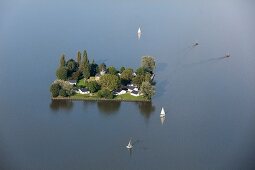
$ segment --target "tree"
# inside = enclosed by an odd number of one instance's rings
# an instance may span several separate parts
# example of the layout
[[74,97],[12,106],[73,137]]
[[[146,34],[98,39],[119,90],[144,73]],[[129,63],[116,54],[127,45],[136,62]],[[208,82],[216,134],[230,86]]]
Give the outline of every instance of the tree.
[[90,74],[91,76],[95,76],[97,74],[98,70],[98,66],[94,61],[94,59],[90,65]]
[[79,67],[81,64],[81,52],[79,50],[77,53],[77,61]]
[[88,59],[86,50],[84,50],[83,56],[82,67],[81,67],[83,75],[84,78],[87,79],[90,77],[90,67],[89,60]]
[[133,75],[133,70],[130,68],[126,69],[121,73],[120,79],[121,77],[121,82],[126,85],[126,84],[130,83],[131,79],[132,81]]
[[105,74],[100,77],[100,81],[99,81],[101,86],[103,89],[107,89],[111,91],[119,88],[120,84],[120,80],[119,80],[118,76],[109,74]]
[[113,95],[111,91],[107,89],[101,89],[103,90],[99,90],[97,94],[98,96],[98,97],[102,98],[111,99],[113,98]]
[[59,91],[59,95],[63,97],[67,97],[68,96],[65,90],[64,89],[60,89]]
[[61,87],[58,85],[60,84],[54,83],[50,86],[50,91],[52,95],[52,97],[57,97],[59,95],[59,91]]
[[71,59],[66,62],[66,66],[68,70],[68,77],[70,77],[73,73],[73,72],[77,71],[78,67],[78,64],[76,63],[77,62],[72,59]]
[[82,78],[82,76],[81,78],[82,74],[80,70],[76,70],[78,71],[72,73],[71,78],[73,80],[78,80]]
[[109,74],[116,75],[118,72],[115,67],[111,66],[110,67],[109,66],[107,70]]
[[136,74],[139,75],[145,75],[146,71],[147,70],[143,67],[139,67],[136,71]]
[[60,67],[64,67],[66,63],[65,59],[65,55],[63,53],[60,59]]
[[104,70],[106,70],[106,65],[107,64],[103,63],[99,65],[99,70],[100,72]]
[[151,56],[144,56],[143,58],[142,56],[141,66],[145,68],[147,71],[152,72],[153,72],[153,71],[155,68],[155,61],[153,57]]
[[88,89],[89,91],[93,93],[98,91],[100,89],[100,85],[95,81],[88,81],[90,82],[86,82],[85,85]]
[[69,82],[61,80],[55,80],[54,83],[58,84],[61,88],[61,89],[65,90],[65,91],[68,97],[69,96],[74,94],[74,86],[69,83]]
[[143,82],[141,86],[140,91],[146,99],[150,100],[151,98],[155,93],[155,88],[148,82]]
[[126,68],[122,66],[120,69],[120,73],[122,73],[125,69]]
[[[84,58],[88,60],[87,51],[85,49],[83,52],[83,60]],[[90,62],[88,61],[87,61],[88,63]]]
[[67,75],[68,71],[66,67],[61,67],[57,69],[56,74],[57,78],[63,80],[67,80]]
[[144,81],[151,82],[151,74],[150,73],[146,73],[145,76]]
[[145,76],[143,75],[136,75],[138,76],[134,77],[133,76],[132,83],[138,87],[139,89],[141,86],[143,81],[144,83],[145,79]]

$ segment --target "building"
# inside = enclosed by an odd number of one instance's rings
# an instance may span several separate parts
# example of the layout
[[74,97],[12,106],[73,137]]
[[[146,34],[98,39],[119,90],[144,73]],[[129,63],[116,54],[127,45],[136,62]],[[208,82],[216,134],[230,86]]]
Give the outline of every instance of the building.
[[81,94],[89,94],[91,92],[86,88],[81,88],[77,90],[76,93]]
[[112,93],[115,95],[120,95],[128,93],[126,92],[128,91],[121,89],[117,89],[119,90],[116,90]]
[[72,85],[76,85],[77,81],[75,80],[68,80],[68,83]]
[[128,91],[130,92],[134,91],[138,91],[138,88],[134,86],[127,86]]
[[135,97],[140,96],[139,92],[135,90],[134,90],[131,92],[129,93],[133,96],[137,96]]

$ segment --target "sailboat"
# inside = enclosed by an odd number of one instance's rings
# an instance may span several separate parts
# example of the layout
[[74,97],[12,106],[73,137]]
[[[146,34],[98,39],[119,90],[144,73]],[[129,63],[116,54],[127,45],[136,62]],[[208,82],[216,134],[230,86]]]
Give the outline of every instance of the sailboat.
[[165,112],[163,107],[162,107],[160,115],[160,117],[165,117]]
[[127,146],[125,147],[128,149],[132,149],[133,145],[131,143],[131,138]]
[[139,27],[137,34],[141,34],[141,28]]
[[137,32],[138,39],[140,39],[142,32],[141,33],[141,29],[140,26]]

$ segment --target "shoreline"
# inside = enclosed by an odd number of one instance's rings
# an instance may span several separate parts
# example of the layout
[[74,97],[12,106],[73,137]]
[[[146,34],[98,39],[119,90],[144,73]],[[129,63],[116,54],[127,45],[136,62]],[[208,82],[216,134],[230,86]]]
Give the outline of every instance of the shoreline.
[[147,99],[141,100],[136,100],[120,99],[113,99],[97,98],[80,98],[76,97],[78,98],[74,97],[51,97],[52,100],[67,100],[82,101],[111,101],[115,102],[113,101],[128,102],[151,102],[151,100],[145,100]]

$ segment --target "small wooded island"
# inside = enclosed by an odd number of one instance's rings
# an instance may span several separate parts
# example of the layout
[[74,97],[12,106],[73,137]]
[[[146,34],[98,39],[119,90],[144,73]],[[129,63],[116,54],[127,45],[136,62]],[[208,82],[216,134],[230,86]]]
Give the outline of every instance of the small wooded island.
[[141,66],[134,71],[132,68],[128,68],[122,67],[118,70],[113,66],[106,67],[105,63],[98,64],[93,61],[91,63],[89,60],[85,49],[82,55],[80,51],[78,51],[76,61],[72,59],[66,61],[64,53],[60,59],[60,64],[56,71],[56,75],[57,79],[51,84],[50,89],[51,95],[53,100],[61,99],[84,100],[110,100],[133,101],[150,101],[155,92],[154,84],[155,85],[154,79],[155,59],[151,56],[143,56],[141,60]]

